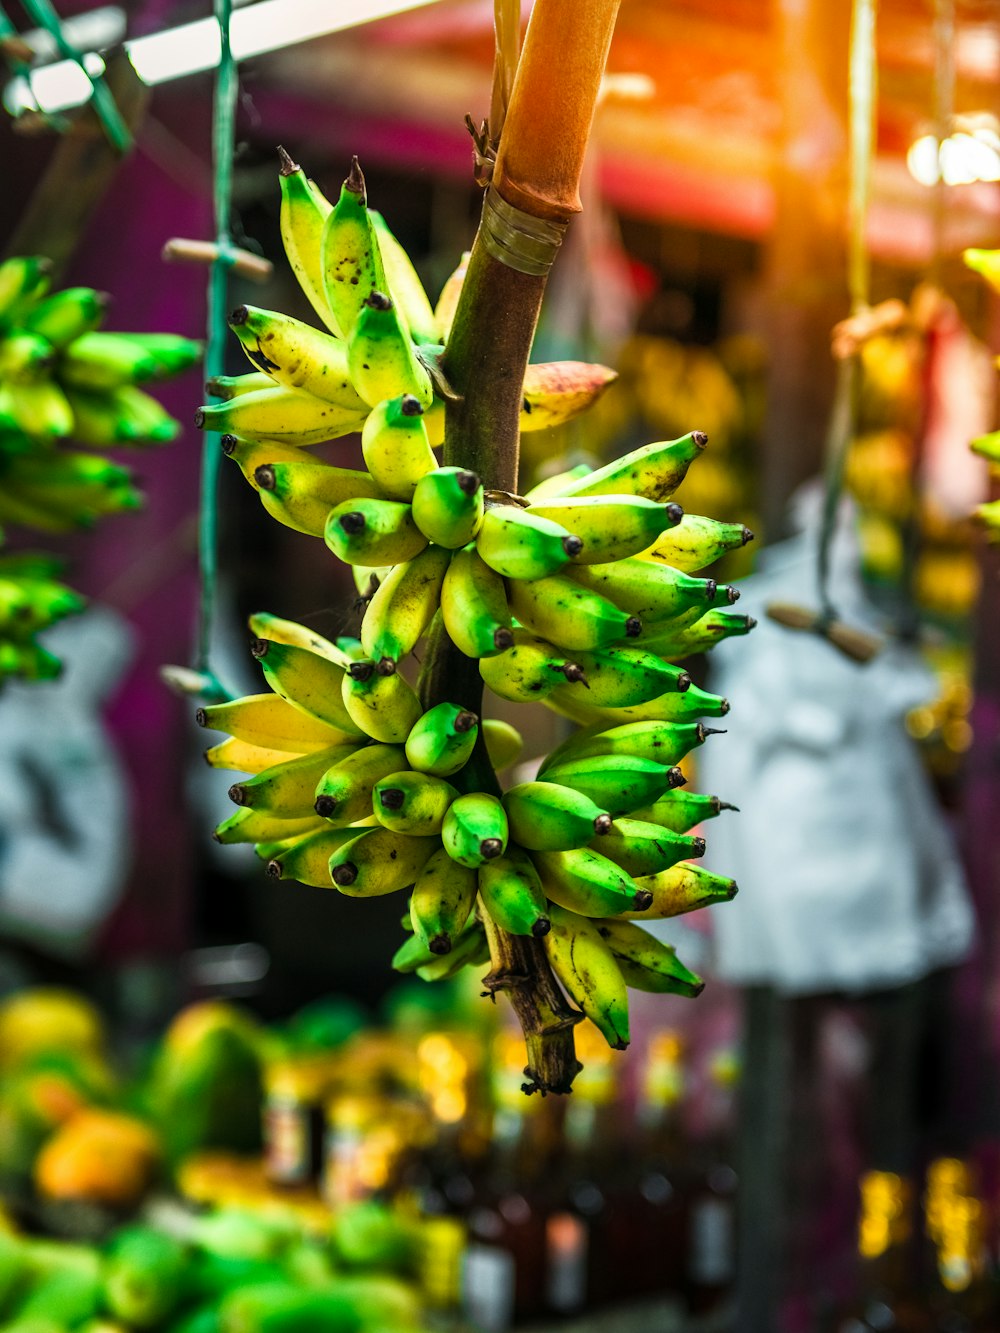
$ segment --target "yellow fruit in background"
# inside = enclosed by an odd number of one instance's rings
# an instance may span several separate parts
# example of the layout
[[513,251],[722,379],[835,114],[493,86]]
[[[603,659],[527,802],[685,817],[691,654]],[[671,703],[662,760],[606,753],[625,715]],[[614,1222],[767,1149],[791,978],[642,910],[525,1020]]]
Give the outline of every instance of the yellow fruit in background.
[[160,1158],[160,1144],[151,1127],[131,1116],[101,1110],[87,1109],[79,1112],[54,1133],[42,1149],[35,1164],[34,1177],[39,1193],[53,1200],[83,1200],[115,1206],[127,1206],[137,1202],[153,1182]]
[[257,1027],[252,1017],[244,1011],[223,1001],[211,1000],[192,1004],[178,1013],[169,1026],[164,1036],[164,1048],[174,1056],[181,1056],[199,1046],[209,1034],[220,1030],[235,1031],[248,1038],[256,1035]]
[[18,992],[0,1003],[0,1069],[9,1069],[45,1052],[99,1052],[104,1044],[104,1031],[101,1018],[96,1009],[79,994],[54,988],[36,988]]

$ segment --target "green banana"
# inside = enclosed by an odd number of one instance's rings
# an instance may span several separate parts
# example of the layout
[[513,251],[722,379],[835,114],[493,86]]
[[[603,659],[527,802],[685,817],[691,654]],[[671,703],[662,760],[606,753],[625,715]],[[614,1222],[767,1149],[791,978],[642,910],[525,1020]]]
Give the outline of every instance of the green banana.
[[82,335],[62,350],[59,366],[59,378],[66,383],[80,389],[99,392],[152,379],[158,374],[157,361],[144,347],[115,333],[92,332]]
[[713,795],[676,790],[668,793],[648,806],[638,808],[631,813],[634,819],[655,824],[677,833],[684,833],[705,820],[717,817],[724,810],[738,811],[738,807],[722,801]]
[[[419,973],[424,980],[443,979],[451,973],[450,966],[441,976],[433,966],[445,955],[451,955],[447,962],[454,963],[456,958],[461,959],[460,966],[464,967],[469,960],[470,944],[474,943],[474,952],[478,953],[481,944],[485,942],[485,935],[481,924],[473,918],[466,927],[457,929],[453,937],[442,932],[428,943],[415,933],[408,936],[392,958],[392,968],[403,973]],[[456,869],[472,875],[472,883],[475,888],[475,874],[451,862]],[[423,976],[423,968],[432,968],[430,975]]]
[[[599,721],[609,728],[628,720],[686,721],[703,717],[723,717],[729,713],[729,701],[692,685],[685,690],[672,690],[641,704],[594,707],[581,691],[554,690],[544,701],[553,710],[585,726],[589,726]],[[586,661],[588,655],[581,655]]]
[[440,839],[436,837],[418,837],[397,833],[380,826],[366,830],[336,850],[330,858],[330,873],[335,886],[347,896],[358,897],[380,896],[407,888],[414,883],[432,853],[440,847]]
[[431,982],[448,980],[459,974],[465,967],[480,965],[490,960],[489,946],[483,928],[477,923],[464,932],[448,955],[435,958],[433,962],[416,968],[416,974],[424,981]]
[[709,650],[725,638],[745,635],[755,627],[757,622],[753,617],[726,611],[722,609],[713,609],[701,617],[690,626],[672,635],[668,633],[669,626],[665,626],[661,634],[652,633],[648,640],[657,652],[668,658],[681,658]]
[[372,290],[361,308],[348,339],[347,358],[352,384],[363,400],[373,408],[385,399],[406,395],[414,395],[425,409],[431,405],[433,398],[433,386],[429,373],[418,357],[402,319],[390,296],[383,290]]
[[427,546],[427,540],[414,522],[410,506],[396,501],[359,497],[354,501],[345,501],[329,512],[324,533],[325,542],[338,558],[349,564],[366,566],[393,565],[411,560]]
[[55,355],[55,350],[48,340],[38,335],[20,329],[0,338],[0,378],[15,386],[34,383],[48,377]]
[[366,734],[352,719],[342,700],[344,669],[324,655],[305,648],[259,637],[251,644],[251,652],[260,662],[265,678],[273,691],[293,707],[349,736],[358,737]]
[[648,908],[653,898],[651,891],[640,887],[612,861],[589,848],[584,847],[556,852],[533,852],[531,856],[548,898],[568,910],[587,917],[605,917],[627,912],[641,912]]
[[395,566],[382,582],[367,606],[361,628],[361,641],[366,655],[376,661],[386,659],[395,662],[412,652],[429,625],[438,607],[442,584],[451,558],[448,551],[438,546],[430,545],[409,561]]
[[21,326],[28,331],[42,337],[56,349],[61,349],[83,334],[95,330],[102,322],[110,299],[107,294],[84,287],[62,289],[46,297],[26,312]]
[[43,297],[48,288],[52,264],[49,259],[41,256],[14,256],[0,264],[0,326],[10,324],[19,315],[19,307],[28,302],[33,303]]
[[319,537],[324,535],[329,510],[357,498],[380,498],[380,491],[368,473],[335,467],[318,461],[302,458],[290,461],[271,461],[257,466],[254,471],[254,478],[263,506],[272,517],[293,530]]
[[356,416],[367,415],[367,405],[354,388],[349,374],[346,347],[341,340],[284,314],[242,304],[230,314],[228,322],[251,363],[284,387],[309,393],[319,400],[333,404]]
[[701,515],[685,514],[678,525],[662,533],[642,554],[643,559],[662,561],[674,569],[686,572],[696,572],[710,565],[727,553],[740,548],[753,540],[754,534],[742,524],[726,523]]
[[[737,883],[730,878],[713,873],[703,867],[687,863],[679,863],[652,876],[642,878],[637,882],[651,894],[651,904],[641,914],[647,919],[661,919],[683,914],[717,902],[730,901],[738,892]],[[622,915],[629,917],[634,914],[630,911]]]
[[324,827],[323,821],[313,814],[297,819],[286,819],[246,807],[240,807],[218,825],[213,834],[214,839],[221,844],[262,843],[316,831]]
[[524,745],[523,737],[511,724],[499,719],[483,719],[482,726],[484,741],[491,766],[498,772],[514,763],[522,753]]
[[267,815],[296,819],[311,816],[313,812],[315,787],[325,771],[355,750],[355,742],[338,745],[285,761],[230,787],[229,795],[234,804],[247,807]]
[[647,823],[635,818],[621,818],[616,820],[606,837],[602,837],[597,845],[591,843],[592,848],[616,863],[620,868],[633,877],[655,874],[686,858],[703,856],[705,849],[705,839],[673,833],[657,824]]
[[27,435],[40,440],[63,438],[72,433],[83,443],[89,443],[80,432],[78,415],[68,397],[58,385],[51,381],[45,380],[38,383],[16,385],[16,393],[12,387],[7,402],[17,427]]
[[412,505],[414,521],[429,541],[448,549],[464,547],[474,539],[482,524],[484,515],[484,496],[482,483],[475,473],[456,467],[442,467],[426,473],[417,483],[413,494]]
[[654,442],[635,450],[567,485],[562,494],[568,498],[597,495],[637,495],[661,502],[669,499],[683,480],[690,465],[707,445],[707,436],[696,431],[674,441]]
[[380,212],[369,209],[369,215],[375,227],[389,291],[399,307],[411,335],[415,342],[435,344],[439,341],[434,312],[422,283],[406,251],[391,231]]
[[587,691],[585,695],[570,685],[559,686],[552,694],[557,710],[565,698],[572,705],[578,702],[581,709],[616,709],[656,699],[669,692],[682,693],[691,689],[690,676],[675,665],[665,662],[653,653],[640,648],[614,646],[590,652],[574,651],[574,661],[582,672]]
[[586,845],[596,836],[603,836],[612,829],[612,818],[584,794],[563,785],[542,781],[530,781],[513,786],[501,798],[507,815],[512,839],[521,846],[531,851],[557,851],[570,850]]
[[504,577],[519,580],[539,579],[554,573],[583,550],[582,540],[550,520],[531,515],[527,510],[514,505],[500,505],[487,509],[476,537],[476,546],[479,554],[486,564]]
[[316,783],[314,808],[317,815],[340,826],[353,823],[372,814],[373,806],[373,794],[377,783],[391,773],[395,773],[405,761],[402,749],[398,745],[372,744],[357,749],[326,770]]
[[514,617],[535,634],[572,652],[606,647],[623,639],[636,637],[642,630],[641,619],[621,609],[607,598],[569,578],[557,574],[526,580],[512,580],[509,589],[509,604]]
[[480,658],[479,667],[481,678],[498,696],[513,702],[541,701],[565,682],[580,683],[585,679],[582,669],[566,658],[551,644],[521,629],[515,629],[513,633],[514,645],[492,656]]
[[368,212],[365,182],[357,157],[353,157],[349,175],[344,182],[337,202],[325,219],[321,240],[320,259],[322,286],[328,307],[340,333],[346,339],[351,335],[361,311],[373,291],[385,292],[388,286],[374,223]]
[[180,425],[153,397],[132,385],[124,385],[107,393],[101,394],[66,387],[64,395],[73,417],[72,434],[77,441],[90,447],[133,446],[145,443],[166,443],[176,438],[180,432]]
[[366,466],[382,492],[390,499],[410,502],[421,479],[438,466],[429,441],[421,403],[414,395],[405,394],[398,397],[384,400],[373,407],[366,420],[362,432],[362,449]]
[[443,847],[439,847],[427,860],[415,881],[409,907],[414,936],[431,954],[440,955],[449,953],[465,929],[475,905],[477,889],[477,875],[475,870],[464,866],[454,860]]
[[448,777],[458,772],[468,761],[475,747],[479,730],[479,721],[477,715],[450,702],[442,702],[421,715],[413,725],[405,742],[406,760],[414,770],[440,777]]
[[522,432],[545,429],[562,424],[591,407],[617,377],[617,373],[605,366],[574,361],[528,364],[524,378],[520,428]]
[[614,957],[627,985],[634,989],[661,994],[668,993],[692,997],[699,995],[704,988],[704,981],[688,969],[678,960],[674,949],[658,940],[646,931],[630,922],[604,920],[596,924],[596,929]]
[[[697,616],[703,615],[721,591],[714,580],[697,578],[637,557],[595,566],[574,566],[567,576],[580,586],[603,596],[616,606],[640,618],[646,629],[645,638],[651,637],[654,626],[695,609]],[[728,601],[735,601],[739,594],[735,589],[723,589]]]
[[573,734],[546,756],[539,769],[539,775],[544,778],[548,772],[565,764],[591,757],[631,756],[655,762],[668,768],[675,765],[694,748],[703,744],[709,735],[720,734],[718,729],[707,728],[701,723],[669,723],[657,721],[634,721],[607,728],[600,722]]
[[508,826],[506,813],[499,799],[487,793],[471,792],[460,796],[450,804],[445,815],[441,832],[441,838],[444,848],[453,859],[473,869],[504,854],[508,839]]
[[394,663],[384,658],[379,665],[361,660],[353,663],[343,677],[342,692],[343,703],[354,724],[375,740],[389,744],[403,744],[422,711],[417,696],[410,685],[395,671]]
[[112,335],[92,335],[114,337],[140,350],[154,361],[156,368],[152,378],[160,379],[175,375],[193,367],[201,361],[204,351],[203,342],[176,334],[153,332],[125,332]]
[[551,929],[544,939],[545,951],[555,974],[570,997],[597,1027],[613,1049],[625,1050],[629,1044],[628,999],[626,985],[614,957],[593,923],[553,905],[550,909]]
[[348,842],[357,837],[359,832],[358,828],[349,826],[341,828],[326,827],[303,835],[290,843],[281,851],[268,859],[266,867],[267,874],[275,879],[293,880],[315,887],[331,887],[330,857]]
[[623,495],[603,496],[551,497],[532,503],[527,512],[559,523],[583,541],[583,548],[577,559],[578,566],[605,563],[631,557],[645,550],[665,530],[676,526],[683,518],[683,510],[675,502],[659,503],[640,496]]
[[445,628],[452,641],[460,651],[471,658],[479,659],[507,649],[515,645],[506,590],[502,577],[483,562],[473,544],[453,553],[442,583],[440,594],[440,605]]
[[315,184],[307,178],[300,166],[279,146],[278,150],[280,162],[279,174],[281,193],[280,228],[285,254],[302,290],[316,313],[333,334],[342,336],[342,332],[330,308],[325,291],[322,255],[322,245],[325,222],[333,207]]
[[198,428],[252,440],[268,440],[305,446],[337,438],[361,430],[367,413],[355,412],[338,404],[323,401],[304,391],[279,386],[243,394],[226,402],[201,407],[196,414],[195,423]]
[[590,797],[600,808],[617,817],[656,800],[667,790],[684,784],[685,779],[679,770],[647,759],[624,754],[600,754],[569,760],[547,768],[543,780],[570,787]]
[[419,836],[440,833],[448,809],[460,793],[444,779],[410,770],[394,772],[376,783],[373,795],[373,807],[375,815],[381,825],[396,832]]
[[537,871],[532,861],[519,847],[509,847],[506,854],[489,860],[478,869],[478,887],[482,906],[499,928],[511,934],[532,936],[537,938],[544,936],[550,928],[547,899]]

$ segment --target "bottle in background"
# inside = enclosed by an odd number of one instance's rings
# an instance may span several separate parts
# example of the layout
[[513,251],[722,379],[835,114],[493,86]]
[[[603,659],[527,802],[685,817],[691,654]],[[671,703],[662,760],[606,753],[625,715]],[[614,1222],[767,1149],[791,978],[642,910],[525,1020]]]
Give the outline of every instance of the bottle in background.
[[735,1093],[739,1078],[739,1060],[732,1050],[725,1048],[714,1053],[709,1063],[707,1104],[704,1114],[703,1134],[691,1147],[689,1156],[692,1178],[687,1211],[686,1267],[684,1289],[687,1305],[692,1313],[703,1314],[716,1310],[731,1294],[736,1272],[736,1196],[738,1180],[735,1168]]

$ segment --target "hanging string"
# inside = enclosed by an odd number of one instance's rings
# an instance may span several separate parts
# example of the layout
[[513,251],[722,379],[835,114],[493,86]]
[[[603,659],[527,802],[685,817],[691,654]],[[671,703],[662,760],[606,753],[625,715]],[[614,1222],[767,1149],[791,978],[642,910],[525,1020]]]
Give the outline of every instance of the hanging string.
[[[238,76],[230,42],[231,0],[214,0],[214,13],[220,29],[221,51],[214,92],[213,123],[213,198],[216,250],[209,274],[205,368],[206,380],[224,373],[228,302],[228,275],[235,258],[230,228]],[[199,528],[199,576],[200,586],[196,668],[206,679],[204,694],[228,699],[229,693],[221,686],[210,666],[211,639],[215,621],[218,574],[218,477],[222,454],[219,434],[206,431],[202,447]]]

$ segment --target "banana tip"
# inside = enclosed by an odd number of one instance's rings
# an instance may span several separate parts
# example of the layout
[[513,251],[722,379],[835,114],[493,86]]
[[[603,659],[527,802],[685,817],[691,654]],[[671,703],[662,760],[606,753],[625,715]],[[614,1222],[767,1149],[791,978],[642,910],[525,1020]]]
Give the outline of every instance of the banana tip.
[[228,795],[230,800],[236,805],[243,806],[247,804],[247,793],[244,784],[234,784],[229,788]]
[[686,785],[687,779],[680,768],[675,766],[669,770],[668,777],[668,784],[667,789],[669,790]]
[[691,437],[693,442],[698,449],[703,449],[707,446],[708,440],[707,434],[700,431],[693,431]]
[[531,930],[532,936],[539,939],[549,933],[551,926],[549,918],[545,916],[539,916],[532,925]]
[[681,522],[684,516],[684,510],[679,504],[673,503],[669,503],[666,507],[666,513],[670,520],[672,525],[675,526]]
[[331,797],[327,795],[322,795],[317,797],[314,803],[314,808],[317,814],[324,818],[329,818],[334,814],[336,807],[336,801]]
[[221,437],[221,446],[223,451],[227,456],[231,456],[235,450],[239,442],[237,436],[230,434],[226,434]]
[[636,891],[632,906],[632,910],[639,911],[645,911],[652,905],[654,894],[649,890],[641,889]]
[[265,869],[266,874],[270,877],[278,879],[282,878],[282,871],[280,863],[275,858],[267,862]]
[[485,838],[480,843],[480,853],[484,859],[491,860],[496,858],[502,855],[504,850],[504,842],[499,838]]
[[229,316],[228,321],[231,326],[240,326],[248,322],[249,316],[249,308],[245,305],[240,305],[233,310]]
[[195,714],[195,722],[201,727],[206,727],[208,724],[208,719],[207,714],[204,708],[198,708]]
[[692,845],[691,856],[698,858],[704,856],[707,844],[705,839],[701,837],[696,837],[692,839],[693,847]]
[[466,733],[478,724],[478,716],[474,713],[468,710],[464,710],[458,714],[454,721],[454,730],[458,733]]
[[344,188],[354,194],[358,195],[362,204],[366,204],[366,187],[365,180],[357,155],[352,157],[350,172],[344,183]]
[[253,657],[259,660],[266,656],[272,645],[272,641],[267,639],[258,637],[251,640],[250,646],[250,650]]
[[642,632],[642,622],[637,616],[631,616],[626,621],[624,631],[626,637],[636,637]]
[[261,490],[271,491],[275,490],[276,478],[273,465],[269,464],[263,464],[256,468],[254,472],[254,478]]
[[566,555],[571,558],[579,556],[583,550],[584,546],[583,540],[579,537],[575,535],[568,535],[562,539],[562,546]]
[[331,877],[335,885],[339,887],[346,887],[354,884],[358,877],[358,868],[353,862],[345,862],[331,869]]
[[482,484],[480,479],[477,474],[469,470],[461,470],[456,477],[456,482],[460,490],[466,495],[470,497],[474,496],[480,488]]
[[755,539],[755,533],[747,527],[743,525],[742,530],[742,544],[744,546]]
[[290,176],[301,170],[300,166],[295,162],[281,145],[277,145],[277,151],[279,158],[279,176],[284,177]]
[[428,941],[428,947],[431,952],[437,955],[444,955],[452,951],[452,941],[447,933],[442,932]]
[[194,423],[197,429],[204,429],[206,420],[206,408],[200,408],[195,412]]

